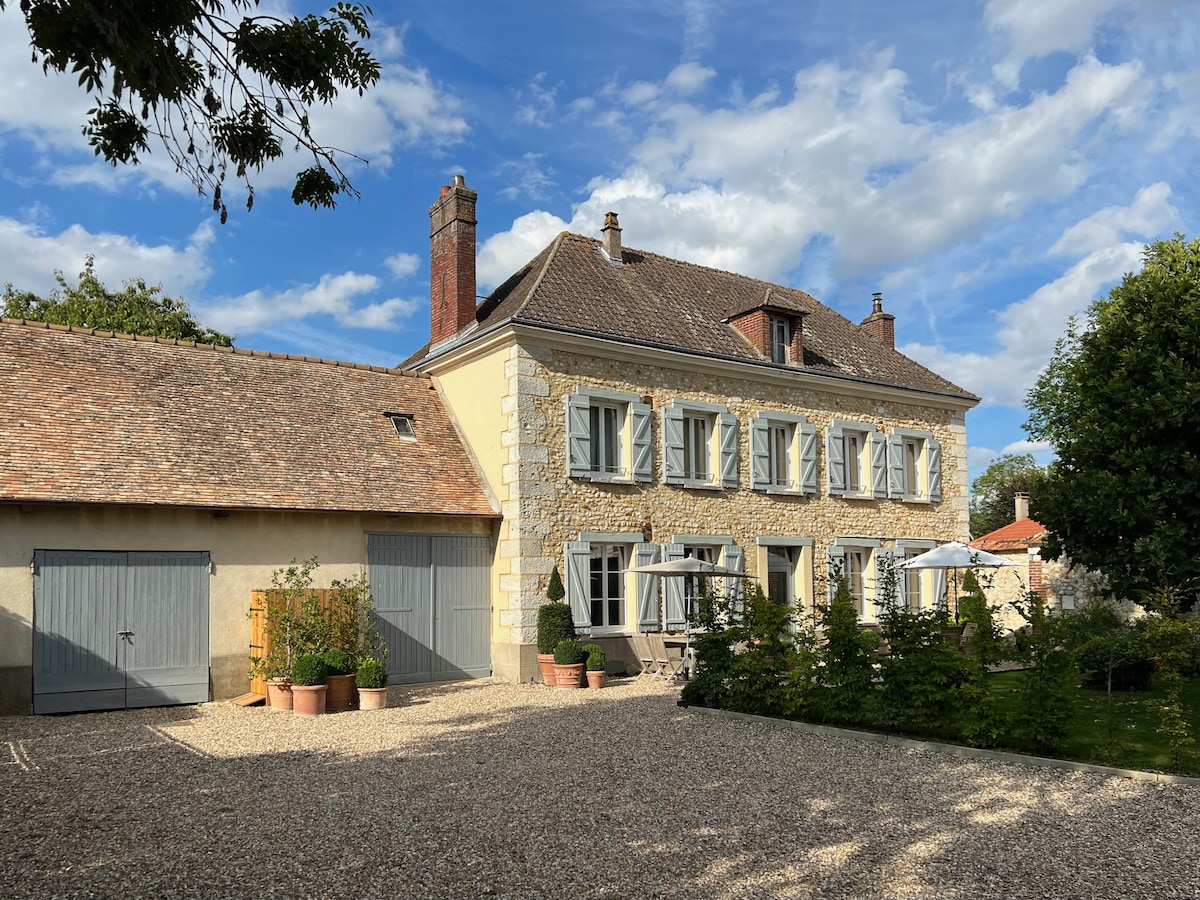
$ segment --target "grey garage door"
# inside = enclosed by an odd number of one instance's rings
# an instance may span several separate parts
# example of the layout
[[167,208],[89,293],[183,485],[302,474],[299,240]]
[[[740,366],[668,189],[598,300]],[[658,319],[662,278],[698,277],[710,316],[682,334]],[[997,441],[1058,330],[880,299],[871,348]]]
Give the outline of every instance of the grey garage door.
[[209,699],[208,637],[209,625],[209,556],[207,552],[112,552],[39,550],[35,552],[34,604],[34,713],[47,713],[141,707],[201,702]]
[[490,647],[490,538],[469,536],[370,534],[368,544],[369,578],[378,621],[389,650],[387,665],[390,683],[411,683],[485,677],[491,674]]

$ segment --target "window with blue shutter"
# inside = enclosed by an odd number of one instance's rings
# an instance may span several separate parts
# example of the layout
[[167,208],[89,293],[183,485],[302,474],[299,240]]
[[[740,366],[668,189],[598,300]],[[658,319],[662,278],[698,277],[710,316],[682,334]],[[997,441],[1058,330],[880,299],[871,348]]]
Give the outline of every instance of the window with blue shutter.
[[[686,625],[685,592],[685,578],[674,576],[662,577],[664,597],[664,627],[668,630],[682,630]],[[685,552],[684,545],[675,543],[663,544],[662,551],[663,561],[667,562],[684,558]]]
[[564,544],[564,559],[566,599],[571,609],[576,631],[585,634],[590,633],[591,625],[591,604],[590,583],[591,545],[588,541],[573,541]]
[[634,481],[649,482],[653,480],[653,450],[651,421],[651,409],[649,405],[640,401],[630,403],[631,437]]
[[771,411],[760,411],[750,422],[751,489],[790,494],[815,493],[817,486],[817,429],[802,415]]
[[[659,576],[643,573],[636,573],[638,630],[644,632],[660,630]],[[648,543],[639,543],[634,546],[634,569],[653,564],[658,561],[659,549],[658,544]]]
[[873,432],[870,436],[871,479],[871,488],[873,496],[877,498],[887,498],[888,491],[887,439],[884,435]]
[[700,488],[720,488],[735,489],[738,485],[738,445],[737,422],[725,406],[697,401],[677,401],[662,409],[663,461],[665,483]]
[[930,501],[939,503],[942,499],[942,451],[941,444],[936,439],[930,438],[927,443],[926,455],[928,464],[928,496]]
[[647,482],[653,480],[653,451],[650,406],[636,394],[582,386],[566,397],[567,476],[604,481],[630,481]]
[[[745,588],[745,578],[728,576],[725,580],[724,588],[726,597],[730,603],[730,609],[740,615],[744,610]],[[744,573],[744,553],[742,547],[735,545],[726,545],[724,549],[722,564],[727,568]]]
[[798,426],[798,437],[800,445],[800,489],[803,494],[815,494],[817,490],[817,434],[815,426],[807,423],[803,423]]
[[737,421],[735,417],[727,412],[718,413],[717,419],[719,432],[720,456],[720,481],[723,488],[735,490],[738,486],[738,471],[737,464],[738,446]]
[[662,412],[662,424],[664,455],[664,479],[666,483],[682,483],[685,479],[684,456],[684,419],[682,410],[676,407],[665,407]]

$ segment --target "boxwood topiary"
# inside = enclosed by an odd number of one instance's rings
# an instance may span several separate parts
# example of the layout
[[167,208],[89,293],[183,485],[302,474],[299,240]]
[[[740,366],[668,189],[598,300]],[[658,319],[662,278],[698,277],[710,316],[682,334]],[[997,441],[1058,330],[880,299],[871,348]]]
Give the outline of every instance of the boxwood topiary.
[[552,602],[539,606],[537,618],[537,644],[539,654],[552,654],[562,640],[576,638],[572,613],[569,606],[562,603]]
[[605,667],[606,657],[605,650],[599,645],[594,643],[590,643],[583,646],[582,651],[587,655],[586,664],[587,671],[603,671]]
[[322,685],[328,673],[326,664],[320,655],[314,654],[307,654],[299,657],[292,665],[292,681],[294,685],[307,686]]
[[559,642],[554,649],[554,661],[556,665],[575,665],[584,662],[586,657],[578,642],[573,638],[567,638]]
[[385,666],[381,661],[373,658],[367,658],[359,664],[356,675],[356,685],[360,688],[381,688],[386,687],[388,678]]
[[354,674],[358,665],[352,654],[343,650],[328,650],[321,654],[328,670],[327,675],[340,676]]

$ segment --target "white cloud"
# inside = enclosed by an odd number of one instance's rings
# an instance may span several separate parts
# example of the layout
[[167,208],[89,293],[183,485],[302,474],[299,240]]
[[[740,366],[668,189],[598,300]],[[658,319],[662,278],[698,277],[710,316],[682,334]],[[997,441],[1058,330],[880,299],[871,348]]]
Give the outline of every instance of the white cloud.
[[86,255],[94,254],[96,275],[109,287],[118,287],[128,280],[143,279],[149,284],[161,283],[168,295],[189,300],[208,278],[210,269],[207,251],[215,236],[213,225],[206,221],[197,228],[182,247],[166,244],[146,245],[126,235],[104,232],[91,232],[76,223],[55,234],[35,224],[0,216],[0,269],[4,280],[18,289],[45,295],[55,289],[54,270],[62,270],[70,281],[82,269]]
[[1053,450],[1053,446],[1049,442],[1035,441],[1025,439],[1013,442],[1006,445],[1001,452],[1003,454],[1013,454],[1036,453],[1048,452]]
[[554,170],[542,162],[546,157],[545,153],[526,152],[519,160],[506,161],[500,167],[503,174],[511,183],[499,191],[500,195],[511,200],[523,195],[532,199],[541,198],[554,184],[553,178]]
[[523,103],[516,111],[514,118],[517,124],[530,125],[545,128],[550,126],[552,115],[555,109],[557,88],[545,86],[545,72],[537,74],[518,97]]
[[972,470],[984,469],[1000,454],[993,449],[985,447],[969,446],[967,452],[967,460],[969,469]]
[[414,254],[403,252],[399,252],[383,260],[385,265],[396,279],[403,279],[416,273],[420,265],[420,258]]
[[668,90],[680,94],[691,94],[703,88],[716,74],[716,70],[699,65],[701,64],[695,62],[688,62],[677,67],[668,74],[664,82],[664,87]]
[[1156,235],[1168,230],[1179,222],[1179,212],[1170,204],[1171,188],[1163,181],[1140,189],[1129,207],[1113,206],[1100,210],[1066,230],[1048,251],[1050,255],[1079,256],[1116,244],[1127,235]]
[[[710,110],[685,101],[626,111],[649,119],[625,169],[615,176],[594,178],[570,218],[570,229],[595,234],[607,209],[621,213],[626,244],[777,281],[797,267],[814,235],[831,238],[840,274],[875,271],[918,259],[979,236],[998,221],[1014,221],[1037,203],[1060,202],[1087,181],[1091,166],[1079,143],[1094,138],[1110,120],[1143,100],[1145,85],[1139,64],[1105,65],[1089,55],[1076,64],[1056,92],[1033,95],[1025,105],[1001,105],[956,124],[932,124],[908,92],[907,75],[891,66],[891,53],[877,53],[853,71],[825,62],[797,72],[789,96]],[[527,260],[529,230],[547,233],[538,223],[555,216],[544,212],[513,224],[511,239],[499,234],[490,241],[489,265],[495,277]],[[597,96],[624,102],[657,96],[661,86],[647,83],[621,87],[611,83]],[[606,108],[596,116],[596,122],[616,112]],[[501,254],[502,244],[522,256]]]
[[241,335],[261,331],[278,323],[301,320],[313,315],[326,314],[333,316],[339,324],[348,327],[393,330],[399,327],[398,320],[409,316],[420,306],[418,301],[393,299],[357,308],[353,305],[354,299],[379,289],[379,278],[352,272],[337,275],[325,274],[316,284],[301,285],[282,291],[257,290],[238,296],[195,305],[196,311],[208,325],[222,331]]
[[1021,66],[1027,60],[1059,51],[1078,53],[1086,50],[1091,46],[1095,29],[1111,12],[1128,0],[993,0],[989,0],[984,10],[984,21],[991,30],[1002,32],[1007,36],[1011,47],[1009,55],[994,67],[993,74],[1002,85],[1014,89],[1018,83]]
[[477,279],[480,290],[497,286],[538,253],[559,233],[567,229],[567,222],[546,212],[536,211],[517,218],[509,230],[492,236],[481,244],[477,257]]

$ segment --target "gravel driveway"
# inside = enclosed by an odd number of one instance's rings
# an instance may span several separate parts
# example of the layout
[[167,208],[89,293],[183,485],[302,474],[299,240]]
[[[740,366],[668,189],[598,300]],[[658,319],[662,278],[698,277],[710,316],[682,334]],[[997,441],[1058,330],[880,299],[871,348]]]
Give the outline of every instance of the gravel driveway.
[[311,719],[224,704],[49,718],[0,718],[0,894],[7,897],[390,898],[540,898],[592,900],[686,898],[1137,898],[1200,897],[1200,789],[955,758],[697,715],[675,707],[678,691],[661,683],[620,681],[599,693],[480,682],[392,689],[386,712],[354,712]]

